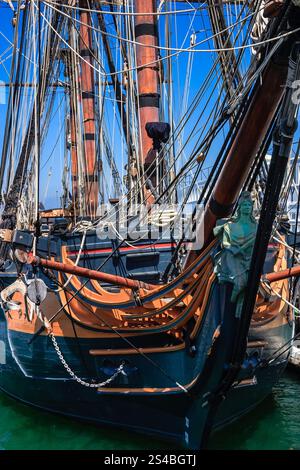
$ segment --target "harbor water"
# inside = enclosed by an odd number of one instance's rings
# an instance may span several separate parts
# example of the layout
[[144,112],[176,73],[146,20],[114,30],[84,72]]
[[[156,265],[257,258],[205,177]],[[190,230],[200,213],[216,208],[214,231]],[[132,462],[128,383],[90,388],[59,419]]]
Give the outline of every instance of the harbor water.
[[[140,450],[169,449],[170,445],[157,440],[119,431],[101,428],[61,417],[28,407],[13,400],[0,393],[0,450],[6,450]],[[235,423],[216,433],[210,438],[209,449],[246,450],[276,450],[300,449],[300,410],[299,405],[300,383],[300,371],[289,370],[285,374],[271,395],[259,406],[249,414]]]

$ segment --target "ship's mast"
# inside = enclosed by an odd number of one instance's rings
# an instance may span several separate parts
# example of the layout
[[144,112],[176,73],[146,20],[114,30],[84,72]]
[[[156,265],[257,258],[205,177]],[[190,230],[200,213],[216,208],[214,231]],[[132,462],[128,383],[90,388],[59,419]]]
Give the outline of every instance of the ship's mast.
[[[262,76],[258,79],[246,112],[238,131],[229,151],[226,159],[205,209],[203,220],[203,241],[205,246],[211,240],[217,220],[231,215],[241,190],[261,144],[276,115],[277,110],[284,93],[288,67],[288,57],[294,40],[290,38],[271,59]],[[289,6],[278,28],[286,27],[287,17],[291,18],[293,9],[298,13],[298,7]],[[186,261],[186,267],[197,257],[197,252],[191,250]]]
[[[71,147],[71,163],[72,185],[72,195],[74,203],[74,213],[76,213],[76,209],[78,196],[78,146],[76,130],[76,115],[74,99],[70,90],[70,115]],[[74,85],[74,79],[70,82]]]
[[[78,201],[79,196],[78,189],[78,142],[76,130],[77,129],[76,122],[77,117],[75,103],[79,93],[78,90],[78,84],[75,77],[75,72],[73,52],[69,50],[65,50],[62,54],[65,62],[66,76],[69,77],[69,84],[68,91],[70,111],[68,131],[71,133],[68,139],[70,138],[69,146],[71,153],[71,167],[72,189],[72,196],[74,208],[74,213],[76,216],[76,208],[79,206]],[[73,35],[74,31],[70,28],[69,37],[69,41],[73,48],[74,46]]]
[[[264,137],[276,114],[277,109],[284,92],[284,85],[286,80],[287,70],[287,64],[279,61],[278,63],[271,61],[263,75],[262,81],[257,86],[254,95],[234,141],[227,156],[226,160],[205,210],[203,222],[203,241],[205,246],[211,240],[214,228],[216,224],[217,220],[231,215],[240,191],[246,179],[248,173]],[[191,251],[188,256],[186,262],[186,266],[193,262],[197,255],[197,252]]]
[[91,15],[88,9],[90,3],[86,0],[79,0],[79,6],[86,10],[80,10],[80,56],[84,58],[81,64],[81,77],[82,99],[84,139],[85,171],[85,195],[87,215],[95,217],[97,211],[99,190],[97,160],[96,155],[95,132],[95,101],[94,97],[95,89],[95,85],[93,69],[90,65],[93,65],[91,28]]
[[[156,0],[135,0],[135,12],[140,14],[135,17],[135,37],[139,44],[137,47],[137,63],[138,69],[137,76],[139,99],[139,104],[138,108],[140,125],[140,133],[141,149],[140,153],[143,169],[147,174],[147,168],[152,173],[155,159],[155,152],[150,152],[153,148],[153,140],[148,135],[146,129],[146,124],[150,122],[159,122],[159,104],[160,100],[159,89],[159,69],[157,61],[157,49],[152,47],[158,45],[158,37],[157,16],[148,14],[156,12]],[[151,178],[153,186],[155,186],[155,178]]]

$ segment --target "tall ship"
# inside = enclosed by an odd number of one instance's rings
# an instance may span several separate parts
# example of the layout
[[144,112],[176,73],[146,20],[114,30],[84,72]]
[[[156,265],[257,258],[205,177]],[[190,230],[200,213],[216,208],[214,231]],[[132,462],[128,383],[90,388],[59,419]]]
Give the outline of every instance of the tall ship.
[[103,426],[112,426],[161,438],[192,449],[205,448],[210,433],[250,411],[269,394],[285,368],[294,334],[294,303],[299,269],[286,209],[287,198],[300,148],[295,147],[300,76],[300,2],[296,0],[209,0],[205,2],[140,0],[8,0],[0,2],[1,14],[0,25],[1,43],[7,40],[7,49],[0,55],[6,74],[1,83],[7,99],[0,168],[1,205],[0,250],[0,389],[12,397],[39,408]]

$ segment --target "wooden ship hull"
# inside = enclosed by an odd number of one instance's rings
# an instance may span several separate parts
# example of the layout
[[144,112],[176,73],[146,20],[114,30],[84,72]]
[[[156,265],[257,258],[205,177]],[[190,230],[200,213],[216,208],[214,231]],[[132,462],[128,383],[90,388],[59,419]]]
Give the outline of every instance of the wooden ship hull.
[[[59,350],[57,351],[47,331],[41,331],[42,324],[36,314],[32,316],[31,307],[19,291],[12,294],[6,311],[1,310],[0,323],[0,388],[10,396],[39,408],[97,424],[113,426],[154,436],[191,448],[200,447],[213,396],[229,365],[238,323],[234,313],[235,305],[230,302],[231,284],[219,285],[213,272],[211,260],[215,250],[214,246],[203,254],[203,281],[197,299],[201,307],[183,321],[181,328],[168,330],[163,310],[156,320],[150,318],[138,319],[135,329],[131,323],[132,332],[113,307],[110,314],[119,327],[118,334],[114,335],[106,327],[109,318],[105,309],[97,306],[97,301],[109,301],[117,287],[88,280],[89,297],[84,290],[71,300],[51,325]],[[290,340],[293,334],[293,326],[285,303],[276,297],[266,305],[262,299],[257,304],[250,328],[246,353],[240,373],[230,389],[226,400],[222,402],[214,419],[213,430],[226,425],[252,409],[269,394],[286,366],[288,351],[268,365],[268,361],[276,351]],[[164,270],[173,252],[172,242],[166,241],[158,246],[144,242],[135,248],[127,246],[114,261],[109,261],[104,271],[118,273],[124,264],[128,267],[134,258],[132,275],[157,283],[160,275]],[[48,285],[48,295],[39,308],[49,321],[67,301],[62,292],[53,292],[53,285],[41,271],[40,275]],[[98,265],[107,257],[108,243],[95,241],[94,236],[89,234],[86,244],[90,248],[83,253],[82,266]],[[78,252],[80,240],[72,238],[64,242],[52,240],[52,247],[60,245],[58,252],[68,253],[68,259],[64,256],[54,256],[69,263]],[[92,387],[79,383],[70,372],[88,384],[102,383],[114,375],[122,363],[124,370],[109,385]],[[9,273],[1,273],[2,285],[11,285],[18,277],[12,264]],[[284,247],[277,247],[278,254],[275,271],[285,269]],[[76,291],[84,280],[75,276],[69,282],[69,292]],[[288,286],[288,280],[276,282],[276,291],[284,296]],[[40,255],[44,255],[43,250],[50,242],[46,238],[40,242]],[[127,349],[123,337],[129,342]]]
[[[49,355],[49,340],[44,336],[38,339],[35,349],[35,358],[26,376],[16,361],[16,353],[21,364],[28,362],[28,342],[32,336],[23,333],[7,332],[3,315],[1,321],[1,340],[12,347],[6,353],[6,363],[1,365],[0,389],[10,396],[27,404],[41,409],[99,425],[105,425],[149,435],[197,449],[199,445],[199,436],[206,420],[206,411],[203,407],[203,396],[210,391],[210,385],[204,377],[200,397],[197,401],[188,399],[182,390],[156,390],[146,386],[128,392],[128,383],[120,383],[115,392],[111,389],[103,393],[81,387],[65,374],[60,377],[59,371],[62,367],[55,353]],[[252,410],[268,396],[284,371],[287,361],[285,357],[265,370],[259,369],[253,378],[251,369],[242,374],[240,384],[233,386],[218,412],[212,429],[222,428]],[[74,339],[63,338],[64,347],[60,344],[64,356],[71,364],[74,357],[72,351],[78,349]],[[162,361],[172,370],[172,363],[185,360],[186,353],[178,351],[173,353],[171,358]],[[276,338],[281,338],[282,342],[291,338],[291,327],[275,329]],[[88,351],[95,346],[95,342],[87,340],[79,342],[83,351]],[[43,377],[40,372],[49,370],[49,363],[56,368],[56,372]],[[131,355],[122,354],[116,358],[122,360],[127,359],[134,364],[141,361],[134,361]],[[92,367],[99,358],[89,358],[88,366]],[[196,435],[191,435],[191,423],[197,427]],[[251,348],[248,354],[259,354],[260,350]],[[113,356],[111,371],[119,361]],[[159,353],[153,352],[150,357],[158,359]],[[86,375],[86,371],[77,370],[78,374]],[[141,364],[144,370],[147,365]],[[106,375],[99,373],[97,377]],[[147,384],[151,384],[147,378]]]
[[[119,427],[159,437],[196,450],[204,446],[211,430],[225,425],[249,411],[268,395],[287,364],[288,351],[284,346],[291,341],[294,330],[292,314],[288,306],[290,269],[287,274],[287,257],[284,239],[274,245],[271,265],[265,262],[268,245],[273,235],[273,225],[295,130],[295,105],[291,103],[292,81],[299,78],[299,49],[294,46],[299,24],[299,7],[292,2],[285,2],[283,10],[270,29],[271,40],[288,31],[273,50],[267,41],[244,97],[239,93],[235,108],[222,107],[218,126],[208,132],[200,148],[206,153],[225,121],[229,121],[229,129],[210,178],[212,183],[198,200],[205,204],[203,249],[188,252],[183,266],[165,280],[164,275],[184,241],[140,239],[139,243],[123,238],[115,241],[98,239],[93,227],[97,222],[101,168],[97,147],[99,121],[96,127],[95,72],[91,27],[92,19],[86,0],[79,0],[80,33],[75,44],[77,49],[59,54],[65,58],[65,76],[69,77],[68,88],[75,96],[70,100],[69,133],[70,180],[72,187],[72,217],[58,229],[42,233],[43,221],[39,204],[39,179],[42,125],[36,115],[42,111],[36,104],[45,94],[43,87],[51,80],[52,60],[51,38],[58,40],[50,30],[47,44],[51,50],[43,59],[40,46],[39,73],[45,75],[36,92],[36,102],[5,202],[1,227],[0,259],[1,263],[0,364],[0,388],[9,395],[40,408],[87,421]],[[154,204],[173,191],[181,175],[190,168],[186,164],[165,183],[166,161],[157,157],[170,136],[171,125],[162,121],[160,110],[160,89],[161,71],[158,65],[157,5],[155,1],[135,0],[135,39],[138,39],[135,82],[139,85],[131,125],[122,121],[128,148],[128,172],[131,183],[127,188],[127,205],[132,196],[151,213]],[[239,293],[243,302],[240,312],[233,293],[236,285],[230,281],[221,282],[215,271],[216,251],[227,248],[213,236],[217,222],[234,214],[241,191],[251,192],[268,148],[261,143],[272,134],[275,126],[273,152],[263,201],[258,201],[260,216],[259,224],[248,212],[248,227],[252,226],[253,255],[242,274],[250,272]],[[32,173],[29,161],[32,153],[34,157],[36,201],[23,226],[19,219],[18,196],[25,193],[23,174]],[[122,117],[126,110],[121,100],[122,88],[108,52],[107,59]],[[140,124],[138,166],[129,131],[134,128],[136,113]],[[77,74],[70,73],[69,57],[77,64],[80,59],[81,86],[78,90]],[[189,165],[202,163],[203,154],[191,154]],[[32,16],[40,18],[40,3]],[[12,120],[11,115],[6,127],[8,138]],[[9,137],[3,157],[9,155]],[[59,25],[60,14],[52,7]],[[225,37],[222,47],[230,45]]]

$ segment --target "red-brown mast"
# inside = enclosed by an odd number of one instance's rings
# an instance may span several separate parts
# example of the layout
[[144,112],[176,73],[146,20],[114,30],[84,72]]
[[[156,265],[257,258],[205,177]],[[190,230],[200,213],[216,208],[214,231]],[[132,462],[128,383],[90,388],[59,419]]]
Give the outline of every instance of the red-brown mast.
[[258,89],[252,103],[249,108],[242,125],[230,151],[215,187],[205,215],[205,240],[210,237],[212,230],[216,223],[217,219],[230,215],[237,198],[247,176],[254,159],[261,144],[262,140],[274,118],[277,107],[283,95],[287,71],[287,67],[276,65],[271,63],[262,78],[262,85]]
[[[74,55],[72,51],[66,50],[64,53],[65,62],[66,66],[66,74],[69,78],[69,99],[70,113],[69,124],[70,140],[71,162],[72,193],[72,196],[74,208],[74,215],[76,215],[76,208],[78,205],[77,201],[78,195],[78,146],[76,128],[76,99],[78,95],[78,85],[76,82],[74,66],[75,60],[77,60],[76,57],[74,61]],[[74,41],[72,41],[72,31],[70,31],[69,41],[72,47],[74,47]]]
[[[217,220],[221,218],[227,217],[231,214],[240,191],[241,190],[261,143],[275,115],[276,111],[284,92],[284,87],[287,74],[287,64],[278,65],[271,62],[263,75],[261,83],[258,87],[242,123],[237,136],[230,150],[224,165],[217,181],[212,195],[207,205],[204,216],[204,244],[206,245],[211,238]],[[194,251],[189,253],[186,263],[186,265],[190,264],[197,256],[197,252]]]
[[135,12],[139,14],[135,18],[135,32],[136,42],[143,44],[137,46],[137,66],[143,68],[138,68],[137,74],[139,98],[139,111],[141,142],[141,152],[142,162],[146,171],[153,161],[155,157],[155,152],[150,152],[153,147],[153,141],[147,134],[145,127],[148,122],[159,122],[159,75],[158,56],[157,49],[152,47],[158,45],[158,39],[157,16],[150,13],[156,13],[156,0],[135,0]]
[[[93,64],[92,51],[91,22],[91,15],[89,11],[80,10],[80,54],[83,59],[81,62],[81,74],[82,102],[84,122],[84,140],[85,162],[85,185],[86,205],[87,215],[95,217],[98,204],[98,196],[99,192],[95,137],[95,112],[94,95],[95,91],[94,86],[94,72],[91,66]],[[79,5],[81,8],[88,9],[90,3],[86,0],[80,0]]]
[[73,100],[71,94],[70,101],[71,101],[70,108],[70,126],[71,148],[71,165],[72,187],[72,196],[74,204],[74,212],[76,215],[76,209],[78,193],[78,183],[77,179],[78,175],[78,162],[77,143],[76,126],[74,106]]

